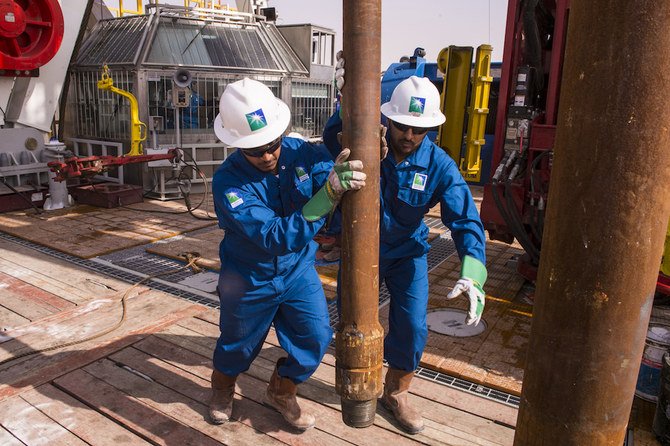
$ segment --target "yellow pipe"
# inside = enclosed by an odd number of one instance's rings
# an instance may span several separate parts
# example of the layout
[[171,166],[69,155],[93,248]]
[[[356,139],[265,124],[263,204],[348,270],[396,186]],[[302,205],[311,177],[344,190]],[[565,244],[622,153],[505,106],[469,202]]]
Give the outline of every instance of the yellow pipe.
[[460,47],[452,45],[442,50],[438,57],[438,66],[444,73],[443,89],[441,96],[441,108],[446,117],[446,122],[439,127],[437,141],[439,146],[445,149],[450,156],[460,165],[464,130],[464,121],[472,58],[473,47]]
[[490,72],[490,62],[492,50],[492,46],[484,44],[477,48],[468,115],[469,115],[466,136],[465,154],[459,168],[466,181],[478,182],[481,177],[481,149],[485,142],[486,119],[489,112],[488,108],[490,87],[493,79]]
[[119,0],[119,8],[107,7],[111,12],[115,13],[117,17],[121,17],[127,14],[132,15],[139,15],[143,14],[143,7],[142,0],[136,0],[136,10],[128,9],[123,8],[123,0]]
[[109,75],[109,70],[106,64],[103,69],[102,78],[96,83],[99,89],[108,91],[128,98],[130,105],[131,135],[131,150],[125,156],[135,156],[143,154],[142,142],[146,140],[147,134],[147,128],[145,124],[139,120],[139,108],[138,103],[134,95],[127,91],[119,89],[113,86],[113,80]]

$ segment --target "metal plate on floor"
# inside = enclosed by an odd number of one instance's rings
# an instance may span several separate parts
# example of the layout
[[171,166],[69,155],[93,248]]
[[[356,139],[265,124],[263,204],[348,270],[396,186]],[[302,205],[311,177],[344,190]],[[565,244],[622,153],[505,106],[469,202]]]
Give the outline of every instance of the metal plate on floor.
[[464,324],[467,313],[465,310],[451,309],[441,309],[429,310],[427,317],[427,324],[429,330],[440,334],[457,337],[467,337],[476,336],[482,333],[486,330],[486,322],[482,319],[477,326]]

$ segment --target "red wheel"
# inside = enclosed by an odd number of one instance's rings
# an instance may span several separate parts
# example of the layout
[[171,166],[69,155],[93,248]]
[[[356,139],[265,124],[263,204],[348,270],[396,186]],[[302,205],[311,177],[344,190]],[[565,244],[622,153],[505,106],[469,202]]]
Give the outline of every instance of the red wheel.
[[0,70],[33,70],[47,63],[57,52],[62,42],[64,30],[64,22],[62,12],[58,0],[0,0]]

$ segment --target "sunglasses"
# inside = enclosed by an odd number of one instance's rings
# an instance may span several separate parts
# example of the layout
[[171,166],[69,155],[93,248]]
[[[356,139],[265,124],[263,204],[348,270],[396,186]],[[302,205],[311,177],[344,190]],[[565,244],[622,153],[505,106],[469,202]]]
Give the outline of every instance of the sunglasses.
[[246,155],[251,157],[258,158],[263,157],[267,153],[274,153],[278,149],[281,144],[281,136],[275,140],[263,146],[255,148],[247,149],[242,149],[242,152]]
[[403,124],[401,124],[395,121],[391,120],[392,123],[395,128],[404,133],[411,129],[413,134],[418,135],[425,134],[429,129],[430,128],[420,127],[410,126]]

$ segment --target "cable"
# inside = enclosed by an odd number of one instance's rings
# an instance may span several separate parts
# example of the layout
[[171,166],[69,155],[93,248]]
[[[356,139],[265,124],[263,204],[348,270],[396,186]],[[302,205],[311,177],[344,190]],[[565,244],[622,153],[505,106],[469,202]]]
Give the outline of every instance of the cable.
[[[190,152],[182,151],[183,154],[188,156],[193,164],[191,167],[188,163],[184,162],[185,166],[187,166],[194,170],[203,181],[205,192],[201,201],[195,208],[191,208],[188,200],[185,200],[187,207],[189,212],[194,218],[202,220],[217,220],[217,217],[210,215],[209,210],[209,202],[208,198],[210,194],[206,175],[202,171],[199,167],[195,159]],[[205,213],[206,217],[200,217],[195,215],[192,211],[196,210],[201,206],[204,201],[207,207],[206,206]],[[184,195],[188,197],[188,194]]]
[[531,257],[534,264],[539,264],[539,249],[528,237],[528,235],[524,227],[523,222],[516,206],[512,199],[511,184],[511,180],[505,181],[505,196],[510,214],[510,221],[516,233],[515,235],[517,239]]
[[[511,232],[513,237],[517,239],[524,249],[529,255],[535,264],[539,263],[539,251],[532,241],[528,238],[527,233],[512,197],[513,197],[511,186],[513,179],[522,174],[525,168],[521,167],[525,158],[521,158],[517,159],[513,166],[511,174],[507,174],[507,170],[512,164],[513,158],[506,155],[501,162],[494,176],[492,183],[492,192],[495,203],[503,220]],[[502,183],[504,186],[503,194],[505,198],[505,203],[502,203],[499,177],[505,178]]]
[[60,343],[43,349],[35,350],[30,350],[0,361],[0,365],[16,360],[20,358],[50,351],[83,343],[103,336],[119,328],[125,321],[127,314],[127,298],[132,290],[151,279],[167,275],[174,274],[190,267],[194,268],[194,271],[199,272],[200,268],[195,265],[196,261],[200,259],[200,256],[193,255],[193,253],[180,254],[189,262],[187,264],[179,268],[145,277],[131,286],[124,292],[120,301],[122,308],[122,313],[120,318],[114,326],[103,330],[97,333],[78,340],[64,343]]

